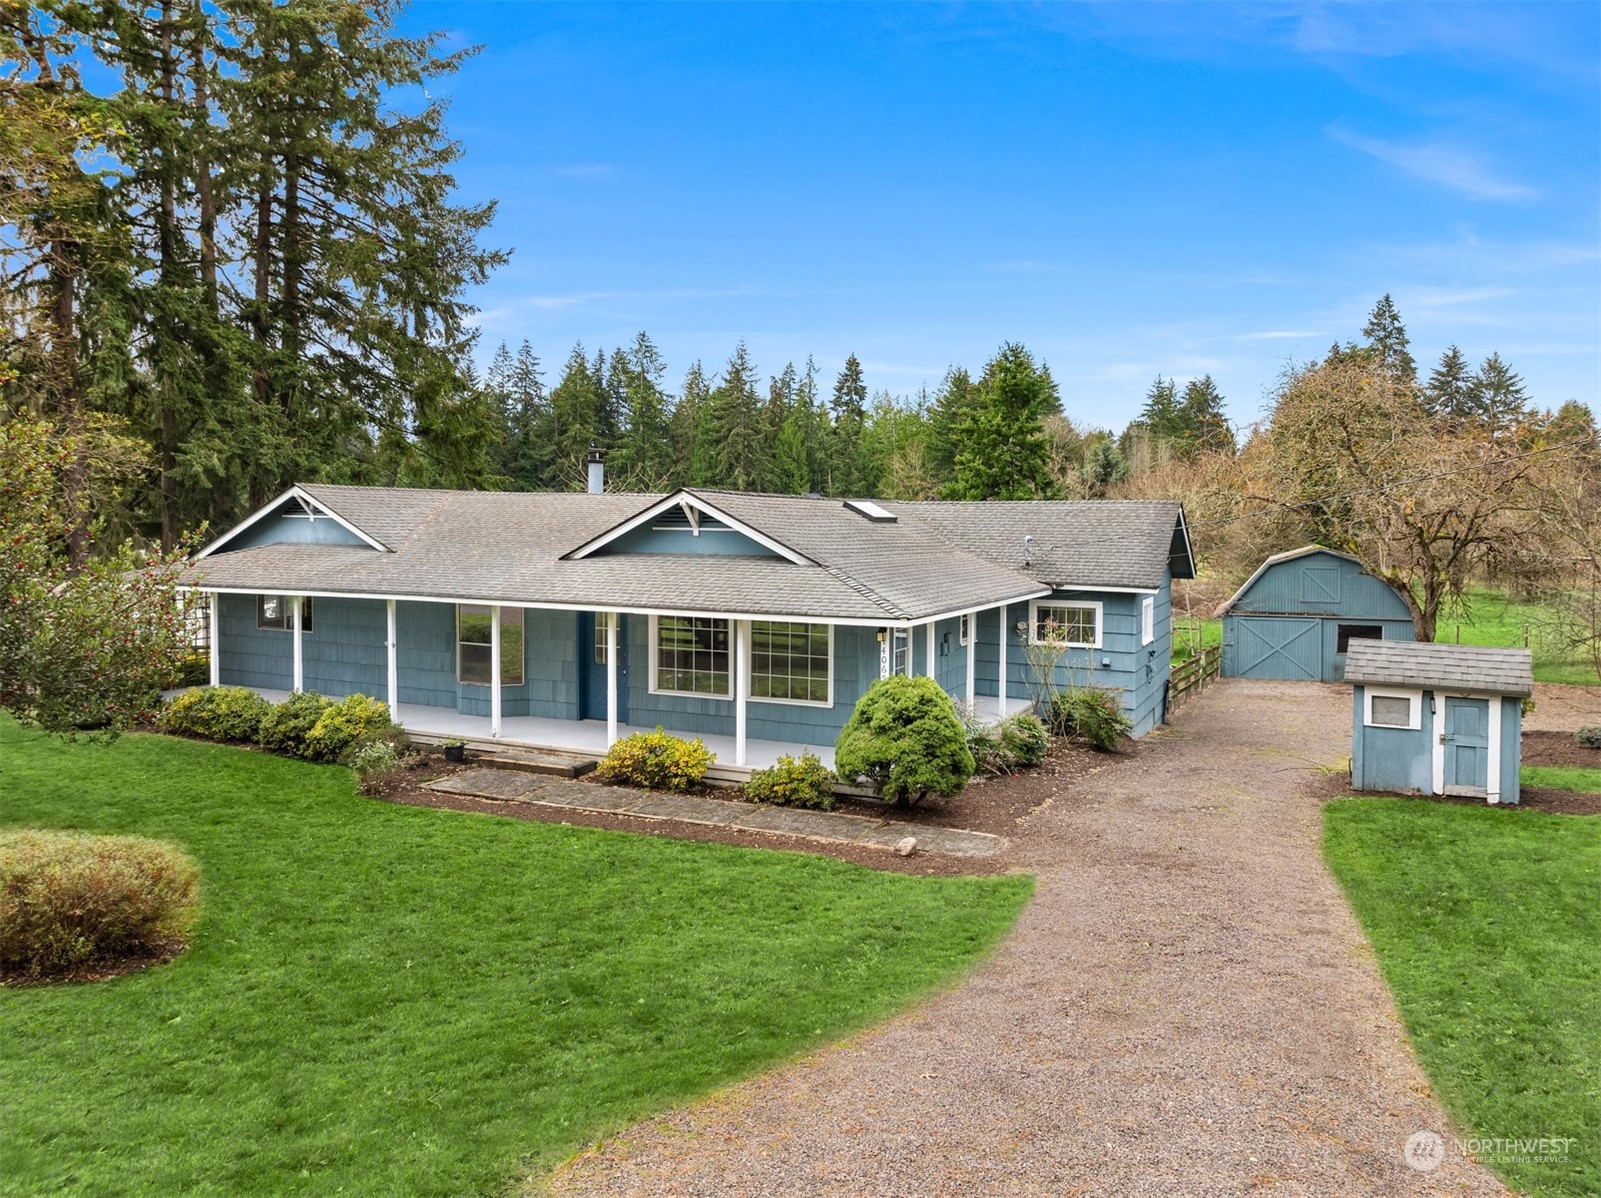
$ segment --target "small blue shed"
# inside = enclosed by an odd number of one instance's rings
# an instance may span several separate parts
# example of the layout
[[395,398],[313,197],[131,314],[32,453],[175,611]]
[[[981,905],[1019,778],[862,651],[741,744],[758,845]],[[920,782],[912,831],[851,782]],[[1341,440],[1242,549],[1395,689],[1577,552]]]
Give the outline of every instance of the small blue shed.
[[1221,671],[1224,677],[1335,682],[1342,679],[1348,644],[1356,639],[1415,640],[1410,608],[1395,588],[1365,572],[1356,558],[1318,546],[1310,546],[1268,557],[1248,580],[1215,614],[1224,620]]
[[1345,664],[1345,677],[1353,686],[1352,786],[1357,790],[1482,797],[1492,804],[1519,802],[1522,700],[1532,693],[1532,656],[1529,650],[1440,644],[1353,640]]

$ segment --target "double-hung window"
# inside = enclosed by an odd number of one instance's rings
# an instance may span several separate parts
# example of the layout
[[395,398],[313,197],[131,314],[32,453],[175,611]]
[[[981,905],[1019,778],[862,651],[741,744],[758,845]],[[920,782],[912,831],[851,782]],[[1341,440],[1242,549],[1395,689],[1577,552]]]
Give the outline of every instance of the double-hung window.
[[659,616],[654,619],[652,691],[667,693],[726,698],[732,695],[731,679],[730,622],[723,618],[680,616]]
[[1082,647],[1099,648],[1101,639],[1102,604],[1098,601],[1075,603],[1052,601],[1032,603],[1030,629],[1031,644],[1059,644],[1068,647]]
[[757,699],[829,705],[831,701],[831,626],[826,624],[753,621],[751,627],[750,685],[752,698]]
[[[458,679],[461,683],[488,685],[492,683],[493,660],[492,637],[492,608],[487,605],[459,604],[458,609]],[[500,610],[501,685],[520,685],[523,681],[524,643],[524,613],[522,608],[502,606]]]
[[[294,627],[291,597],[278,595],[258,595],[258,629],[292,631]],[[301,629],[303,633],[313,632],[313,606],[311,597],[301,597]]]

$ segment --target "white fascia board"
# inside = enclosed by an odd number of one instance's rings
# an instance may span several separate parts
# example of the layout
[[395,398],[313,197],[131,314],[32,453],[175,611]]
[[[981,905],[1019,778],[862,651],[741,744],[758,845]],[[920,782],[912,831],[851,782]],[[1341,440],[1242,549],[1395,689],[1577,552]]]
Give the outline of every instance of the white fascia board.
[[690,492],[682,490],[664,498],[633,517],[594,538],[563,556],[563,560],[581,560],[667,511],[682,506],[692,507],[704,515],[710,515],[796,565],[817,565],[814,561],[721,510]]
[[969,605],[907,620],[886,620],[878,622],[880,626],[909,629],[931,622],[977,613],[1049,596],[1055,592],[1048,589],[1043,589],[1020,594],[1015,596],[974,605]]
[[208,556],[262,519],[275,512],[282,503],[292,498],[297,499],[308,506],[315,508],[373,548],[386,553],[391,550],[306,492],[298,484],[291,487],[240,523],[222,535],[197,554],[195,561]]
[[1085,594],[1106,593],[1147,595],[1152,596],[1160,594],[1160,588],[1106,587],[1074,586],[1057,586],[1052,593],[1073,594]]

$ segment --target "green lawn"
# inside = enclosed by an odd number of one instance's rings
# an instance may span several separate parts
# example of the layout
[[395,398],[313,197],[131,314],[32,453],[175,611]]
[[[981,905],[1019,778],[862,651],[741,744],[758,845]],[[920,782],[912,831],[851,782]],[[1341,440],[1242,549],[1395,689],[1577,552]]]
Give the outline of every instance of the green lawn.
[[1411,800],[1345,799],[1325,807],[1325,853],[1367,932],[1433,1086],[1463,1135],[1509,1138],[1574,1137],[1564,1163],[1493,1163],[1507,1182],[1537,1195],[1579,1198],[1601,1193],[1601,901],[1601,819]]
[[1470,588],[1466,593],[1468,611],[1464,614],[1443,614],[1437,623],[1436,641],[1453,642],[1460,636],[1460,644],[1520,648],[1525,646],[1525,628],[1529,630],[1529,647],[1533,649],[1534,676],[1537,681],[1597,686],[1598,680],[1592,667],[1576,658],[1555,653],[1541,643],[1538,632],[1542,612],[1539,605],[1517,601],[1502,592],[1483,588]]
[[1520,768],[1520,780],[1522,785],[1586,793],[1601,793],[1601,768],[1568,767],[1562,766],[1535,766]]
[[167,738],[129,735],[110,747],[49,741],[0,721],[0,823],[145,833],[183,844],[203,866],[203,916],[192,950],[173,963],[113,982],[0,992],[0,1195],[357,1194],[452,1195],[496,1192],[521,1171],[544,1169],[590,1137],[886,1016],[967,971],[1009,927],[1032,888],[1028,878],[932,879],[881,873],[826,859],[384,804],[359,797],[346,770]]

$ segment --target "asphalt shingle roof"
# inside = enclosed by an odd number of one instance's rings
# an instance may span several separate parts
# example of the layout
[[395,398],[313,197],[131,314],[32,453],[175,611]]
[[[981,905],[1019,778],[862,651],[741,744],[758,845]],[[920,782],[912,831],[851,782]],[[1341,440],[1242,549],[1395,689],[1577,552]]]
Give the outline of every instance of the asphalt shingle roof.
[[[598,553],[573,561],[564,556],[634,518],[662,499],[663,495],[469,492],[307,485],[301,489],[390,550],[325,545],[281,544],[214,552],[197,562],[189,579],[204,587],[656,609],[866,620],[917,620],[1041,594],[1052,585],[1159,587],[1179,515],[1177,503],[1118,503],[1105,515],[1094,512],[1102,504],[884,504],[899,520],[875,524],[834,499],[702,490],[685,492],[817,564],[798,565],[778,557]],[[1044,570],[1022,568],[1023,528],[1036,537]],[[975,507],[1004,528],[984,534],[986,522],[954,510]]]
[[1532,693],[1532,655],[1530,650],[1384,640],[1351,639],[1345,665],[1345,682],[1495,693],[1527,697]]

